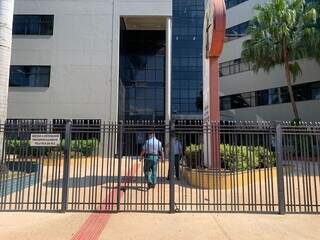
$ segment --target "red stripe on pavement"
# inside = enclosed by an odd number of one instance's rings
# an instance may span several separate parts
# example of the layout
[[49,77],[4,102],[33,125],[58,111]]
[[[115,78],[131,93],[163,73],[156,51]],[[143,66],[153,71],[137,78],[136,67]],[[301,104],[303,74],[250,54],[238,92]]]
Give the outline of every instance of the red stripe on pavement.
[[[111,218],[111,214],[107,213],[102,214],[100,213],[92,213],[87,219],[85,222],[75,234],[72,238],[72,240],[98,240],[102,232]],[[138,170],[139,161],[133,165],[133,167],[124,175],[126,176],[122,178],[121,184],[120,182],[120,187],[124,185],[126,187],[128,186],[129,180],[128,176],[132,176],[136,174]],[[107,204],[103,204],[100,208],[102,210],[110,210],[117,206],[114,205],[116,204],[111,203],[107,203],[107,201],[108,197],[103,201]],[[112,200],[117,198],[117,189],[115,189],[111,191]],[[120,194],[120,198],[121,200],[124,194],[122,190]]]

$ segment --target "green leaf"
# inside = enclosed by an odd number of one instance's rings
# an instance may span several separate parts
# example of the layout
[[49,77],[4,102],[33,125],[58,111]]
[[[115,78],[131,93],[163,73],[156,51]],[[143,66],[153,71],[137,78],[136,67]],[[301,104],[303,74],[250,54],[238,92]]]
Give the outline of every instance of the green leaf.
[[302,74],[302,71],[298,63],[296,62],[292,63],[289,63],[289,68],[290,74],[291,74],[293,78],[293,82],[297,81],[296,80],[296,78],[297,76]]

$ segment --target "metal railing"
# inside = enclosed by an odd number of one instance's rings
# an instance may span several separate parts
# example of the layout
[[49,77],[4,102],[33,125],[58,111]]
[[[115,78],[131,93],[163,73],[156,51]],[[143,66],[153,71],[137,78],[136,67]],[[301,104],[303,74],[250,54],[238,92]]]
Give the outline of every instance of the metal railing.
[[[194,122],[134,122],[104,123],[92,125],[64,121],[60,123],[26,122],[22,124],[10,122],[0,125],[0,211],[80,211],[113,212],[125,211],[136,212],[237,212],[272,213],[319,213],[320,203],[320,123],[302,123],[296,127],[288,123],[254,122],[244,122],[204,123],[200,121]],[[34,133],[60,134],[60,140],[56,146],[32,145],[30,139]],[[161,142],[164,158],[161,157],[161,151],[154,153],[144,146],[149,135]],[[147,182],[151,179],[156,179],[153,185]],[[145,154],[140,158],[143,148]]]
[[301,213],[303,212],[308,213],[319,213],[320,204],[320,124],[306,123],[302,125],[293,127],[289,125],[281,127],[282,135],[283,164],[286,206],[286,212]]

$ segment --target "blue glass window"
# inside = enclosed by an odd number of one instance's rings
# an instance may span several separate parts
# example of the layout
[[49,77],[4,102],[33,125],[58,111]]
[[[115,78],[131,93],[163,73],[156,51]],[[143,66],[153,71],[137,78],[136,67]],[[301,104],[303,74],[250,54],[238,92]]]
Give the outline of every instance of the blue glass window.
[[315,100],[320,100],[320,82],[312,84],[311,91],[311,98]]
[[305,0],[306,3],[314,3],[315,2],[319,0]]
[[49,87],[50,81],[50,66],[21,66],[13,65],[10,69],[10,75],[9,86],[14,87]]
[[236,74],[242,72],[248,71],[251,69],[249,64],[245,63],[242,59],[238,58],[240,59],[236,59],[229,61],[221,63],[220,62],[219,74],[220,72],[220,77]]
[[246,1],[249,1],[247,0],[225,0],[226,8],[228,9],[235,6],[240,4]]
[[16,35],[53,35],[54,16],[52,15],[14,15],[13,22],[13,34]]
[[275,89],[270,89],[258,91],[256,93],[256,105],[259,106],[265,105],[276,104],[280,103],[280,99],[279,90],[278,88],[273,88]]
[[246,35],[248,33],[246,33],[250,23],[250,21],[246,21],[248,22],[244,22],[235,26],[231,27],[227,29],[226,30],[226,34],[225,41],[229,41],[240,38]]

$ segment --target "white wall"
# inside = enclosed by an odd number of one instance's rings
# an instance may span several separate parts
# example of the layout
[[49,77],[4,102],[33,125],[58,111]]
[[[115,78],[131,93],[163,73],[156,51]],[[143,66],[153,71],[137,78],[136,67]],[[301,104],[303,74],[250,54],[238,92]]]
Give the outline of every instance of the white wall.
[[54,14],[54,31],[53,36],[14,36],[12,58],[12,65],[51,65],[51,73],[50,86],[46,88],[32,88],[10,87],[9,94],[8,118],[99,118],[103,120],[116,120],[118,114],[117,103],[118,105],[119,46],[120,16],[172,16],[171,0],[76,0],[16,0],[15,14]]
[[[261,71],[256,74],[252,71],[248,71],[223,77],[220,78],[220,92],[221,96],[247,92],[266,89],[279,87],[286,86],[284,70],[280,65],[273,70],[268,73]],[[310,82],[320,81],[320,65],[314,61],[306,60],[301,60],[300,64],[303,74],[298,76],[295,83],[298,84]],[[236,59],[237,57],[233,58]]]
[[[219,78],[220,79],[220,94],[221,96],[254,91],[285,86],[286,86],[283,68],[280,66],[267,73],[261,71],[256,74],[251,71],[244,72]],[[292,112],[290,104],[277,104],[279,105],[262,106],[251,108],[246,108],[228,111],[221,111],[222,119],[229,120],[233,119],[240,120],[289,120],[293,119]],[[254,15],[253,7],[258,3],[264,3],[269,1],[267,0],[249,0],[227,10],[227,28],[234,26],[251,19]],[[296,84],[309,82],[320,81],[320,65],[314,61],[306,60],[301,60],[300,64],[303,74],[297,78]],[[298,102],[298,108],[303,120],[309,121],[320,120],[320,101],[310,101],[306,102]],[[243,37],[226,43],[221,57],[219,62],[224,62],[239,58],[241,57],[242,43],[249,37]]]

